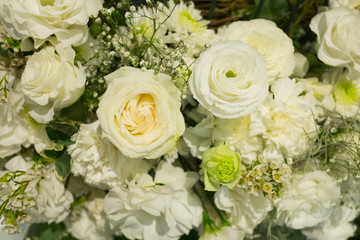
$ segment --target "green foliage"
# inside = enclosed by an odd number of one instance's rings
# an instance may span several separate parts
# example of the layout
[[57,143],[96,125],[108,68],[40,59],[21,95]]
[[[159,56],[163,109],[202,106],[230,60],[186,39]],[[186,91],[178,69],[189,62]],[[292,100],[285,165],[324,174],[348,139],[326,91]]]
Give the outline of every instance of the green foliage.
[[278,21],[279,17],[286,15],[289,11],[289,7],[290,7],[288,0],[255,0],[255,6],[256,10],[253,15],[254,18],[262,18],[274,21]]
[[71,159],[66,149],[64,149],[60,151],[50,150],[46,150],[43,152],[46,157],[50,159],[55,160],[55,172],[58,178],[62,181],[63,181],[69,176],[71,169]]
[[73,237],[66,231],[66,227],[63,223],[57,224],[53,223],[51,224],[41,223],[39,224],[32,224],[29,229],[26,236],[28,238],[31,240],[75,240],[77,239]]

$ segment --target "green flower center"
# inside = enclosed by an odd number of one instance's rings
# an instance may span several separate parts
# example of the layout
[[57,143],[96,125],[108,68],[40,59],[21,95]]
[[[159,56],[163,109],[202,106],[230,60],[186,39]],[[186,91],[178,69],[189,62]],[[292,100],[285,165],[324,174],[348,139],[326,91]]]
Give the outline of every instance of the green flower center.
[[343,105],[351,105],[357,102],[359,97],[358,98],[358,93],[356,88],[352,82],[348,81],[341,81],[336,87],[334,93],[334,97],[336,101],[337,102]]
[[43,6],[51,5],[52,7],[54,4],[55,0],[40,0],[40,4]]
[[216,166],[215,172],[216,176],[220,182],[225,183],[232,181],[234,179],[237,172],[236,171],[234,168],[234,166],[231,162],[227,161],[224,161],[222,162]]
[[227,71],[225,75],[226,75],[227,78],[235,78],[237,76],[234,72],[230,70],[231,71]]

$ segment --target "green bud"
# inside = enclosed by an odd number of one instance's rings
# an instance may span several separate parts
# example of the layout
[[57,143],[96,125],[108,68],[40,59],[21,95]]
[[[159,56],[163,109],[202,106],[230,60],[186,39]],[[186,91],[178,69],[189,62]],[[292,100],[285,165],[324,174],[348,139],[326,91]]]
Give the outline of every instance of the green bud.
[[228,186],[229,188],[233,188],[237,183],[241,175],[241,159],[240,155],[232,150],[226,146],[217,146],[207,150],[203,153],[202,164],[201,166],[204,172],[204,176],[205,190],[210,191],[216,191],[220,186],[220,184]]

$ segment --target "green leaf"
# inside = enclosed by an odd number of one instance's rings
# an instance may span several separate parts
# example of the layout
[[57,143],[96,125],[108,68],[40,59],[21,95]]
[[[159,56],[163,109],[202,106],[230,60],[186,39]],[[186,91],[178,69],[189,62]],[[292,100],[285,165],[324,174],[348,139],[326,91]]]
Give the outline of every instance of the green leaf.
[[49,224],[45,223],[42,223],[38,224],[32,224],[28,230],[26,238],[28,238],[31,240],[36,240],[34,239],[41,240],[76,240],[76,238],[72,237],[67,231],[65,226],[63,223],[57,224],[53,223],[49,225]]
[[289,13],[289,5],[288,0],[264,0],[262,4],[261,5],[262,0],[255,0],[256,11],[255,12],[256,18],[262,18],[275,21],[280,17],[278,16],[283,16],[287,14],[288,11]]
[[9,57],[8,52],[7,50],[3,50],[1,46],[3,43],[4,42],[0,42],[0,56],[2,56],[6,58],[8,58]]
[[59,180],[63,181],[69,176],[71,169],[71,159],[66,149],[61,150],[63,151],[45,150],[43,151],[44,155],[49,158],[55,160],[55,173]]
[[46,127],[46,131],[49,138],[57,144],[67,146],[73,144],[74,142],[70,140],[71,136],[78,131],[78,124],[72,124],[67,122],[55,121],[51,121]]
[[61,110],[60,117],[63,118],[70,120],[79,121],[83,122],[86,120],[87,116],[87,112],[88,112],[85,101],[82,97],[80,100],[68,107]]

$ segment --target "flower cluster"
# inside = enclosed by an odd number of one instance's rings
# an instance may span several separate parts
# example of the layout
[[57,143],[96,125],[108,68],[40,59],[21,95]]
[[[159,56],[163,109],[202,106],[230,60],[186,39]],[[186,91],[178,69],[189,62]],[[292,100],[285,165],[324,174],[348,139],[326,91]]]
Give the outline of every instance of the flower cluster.
[[[246,7],[229,18],[232,22],[213,30],[210,23],[191,1],[146,1],[146,5],[135,6],[132,1],[100,0],[1,0],[0,8],[0,229],[10,234],[19,234],[25,224],[32,225],[26,237],[32,239],[46,234],[44,226],[56,227],[61,237],[94,240],[129,239],[161,240],[190,238],[201,239],[279,239],[271,229],[277,229],[291,239],[348,239],[357,230],[353,222],[360,212],[360,77],[359,32],[360,16],[358,0],[330,0],[329,5],[307,20],[306,27],[288,31],[292,21],[299,22],[303,13],[295,21],[297,5],[283,11],[292,15],[281,18],[287,21],[283,27],[266,14],[258,15],[269,7],[262,1],[256,3],[257,9]],[[208,17],[215,17],[213,4]],[[240,12],[243,20],[235,21]]]

